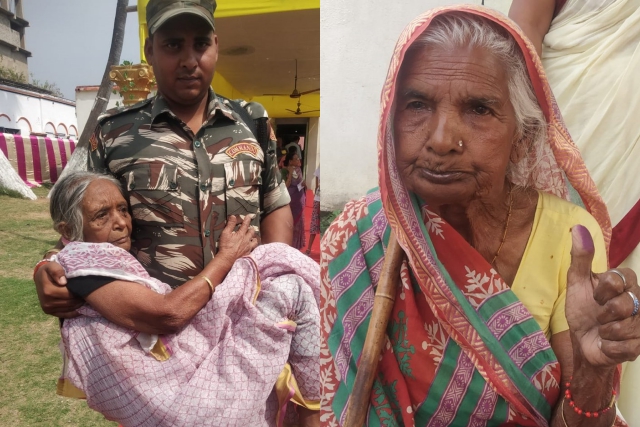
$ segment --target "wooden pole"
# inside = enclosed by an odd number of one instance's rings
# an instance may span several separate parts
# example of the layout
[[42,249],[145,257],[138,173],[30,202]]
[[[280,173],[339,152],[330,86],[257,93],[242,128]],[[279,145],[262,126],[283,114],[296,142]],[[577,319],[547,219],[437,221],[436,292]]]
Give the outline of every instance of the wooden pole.
[[348,404],[345,427],[360,427],[364,425],[368,411],[373,382],[377,374],[377,368],[381,351],[385,341],[387,325],[394,305],[396,292],[404,253],[397,241],[394,233],[392,231],[390,238],[375,296],[371,317],[359,362],[353,389]]

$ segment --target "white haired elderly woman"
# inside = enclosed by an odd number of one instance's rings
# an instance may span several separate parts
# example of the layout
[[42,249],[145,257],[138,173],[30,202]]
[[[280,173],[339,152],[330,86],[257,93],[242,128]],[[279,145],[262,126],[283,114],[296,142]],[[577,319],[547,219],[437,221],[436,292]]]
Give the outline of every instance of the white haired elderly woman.
[[383,262],[392,234],[398,240],[404,260],[400,267],[400,283],[394,298],[384,343],[370,395],[366,423],[371,426],[578,426],[607,427],[624,424],[614,409],[619,381],[618,364],[640,354],[639,288],[632,270],[607,270],[606,253],[611,230],[607,212],[562,121],[534,49],[513,22],[489,9],[473,6],[438,8],[415,19],[398,40],[383,91],[378,143],[380,187],[348,205],[323,238],[321,316],[324,338],[321,365],[323,384],[322,420],[329,426],[343,424],[359,366]]
[[55,257],[65,270],[70,291],[88,303],[79,310],[83,316],[65,320],[62,333],[67,359],[64,374],[58,388],[62,395],[85,396],[89,406],[125,426],[274,425],[282,423],[289,402],[296,402],[303,418],[313,420],[313,412],[318,410],[319,388],[318,366],[319,344],[317,294],[319,273],[316,263],[284,244],[257,246],[249,217],[238,226],[236,218],[230,217],[220,240],[220,251],[198,276],[172,291],[170,286],[152,278],[130,252],[132,221],[119,182],[112,177],[88,172],[74,172],[62,179],[54,189],[51,198],[51,213],[55,228],[69,242]]

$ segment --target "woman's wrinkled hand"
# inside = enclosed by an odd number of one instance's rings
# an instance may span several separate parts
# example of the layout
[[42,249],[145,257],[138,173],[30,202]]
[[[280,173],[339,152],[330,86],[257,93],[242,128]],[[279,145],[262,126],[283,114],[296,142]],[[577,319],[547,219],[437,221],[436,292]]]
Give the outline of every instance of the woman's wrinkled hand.
[[572,228],[572,239],[571,262],[567,278],[566,315],[574,347],[574,356],[578,355],[586,362],[595,367],[611,367],[623,362],[635,360],[640,354],[640,314],[632,315],[634,308],[634,300],[629,291],[638,299],[640,292],[636,275],[631,269],[624,268],[611,270],[600,274],[594,274],[591,269],[594,253],[594,245],[591,235],[585,227],[579,225]]
[[226,226],[221,234],[219,245],[219,251],[217,256],[221,256],[226,258],[232,263],[238,259],[251,253],[251,251],[257,247],[258,242],[254,228],[250,224],[255,215],[251,214],[246,216],[236,231],[238,224],[238,217],[232,215],[228,217]]

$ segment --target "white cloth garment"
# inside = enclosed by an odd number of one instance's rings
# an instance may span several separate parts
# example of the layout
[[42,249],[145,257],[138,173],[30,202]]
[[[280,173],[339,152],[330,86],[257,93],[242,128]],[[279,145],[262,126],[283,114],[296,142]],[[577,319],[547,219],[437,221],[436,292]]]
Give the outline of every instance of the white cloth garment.
[[[640,199],[640,180],[638,174],[640,163],[640,73],[640,0],[568,0],[559,14],[555,17],[543,42],[542,61],[549,81],[571,136],[579,148],[591,175],[608,208],[613,226],[617,224]],[[626,365],[623,376],[619,404],[620,410],[631,426],[640,426],[640,407],[637,403],[637,386],[640,382],[640,361]],[[640,273],[640,251],[637,247],[620,266],[632,268]]]

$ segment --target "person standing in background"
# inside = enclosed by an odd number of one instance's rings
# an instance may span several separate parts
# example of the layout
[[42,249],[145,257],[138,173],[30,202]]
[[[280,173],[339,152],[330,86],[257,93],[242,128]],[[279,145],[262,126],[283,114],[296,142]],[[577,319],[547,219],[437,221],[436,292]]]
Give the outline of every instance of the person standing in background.
[[297,249],[301,249],[305,247],[304,218],[304,210],[306,203],[306,186],[301,166],[301,161],[294,148],[290,148],[284,162],[285,167],[281,170],[282,178],[286,185],[291,200],[290,205],[293,218],[293,239],[292,246]]
[[314,201],[311,220],[310,225],[310,237],[308,246],[306,252],[307,255],[310,255],[312,249],[313,243],[317,235],[320,234],[320,167],[319,165],[314,173],[315,179],[315,188]]
[[[576,144],[607,206],[613,226],[611,249],[609,256],[610,267],[628,267],[638,271],[640,264],[640,180],[634,179],[640,159],[640,122],[636,116],[640,106],[640,80],[637,76],[640,68],[640,0],[514,0],[508,15],[518,24],[533,43],[542,60],[545,72],[572,139]],[[640,362],[627,363],[623,374],[619,406],[622,413],[631,425],[640,425],[640,408],[637,404],[637,385],[640,381]]]
[[296,149],[296,154],[298,155],[299,159],[302,159],[302,151],[299,144],[300,138],[301,137],[296,136],[292,141],[285,145],[284,149],[288,152],[289,152],[292,147]]

